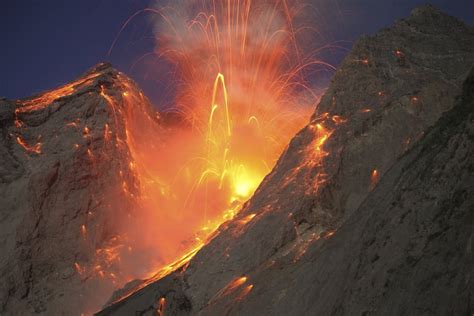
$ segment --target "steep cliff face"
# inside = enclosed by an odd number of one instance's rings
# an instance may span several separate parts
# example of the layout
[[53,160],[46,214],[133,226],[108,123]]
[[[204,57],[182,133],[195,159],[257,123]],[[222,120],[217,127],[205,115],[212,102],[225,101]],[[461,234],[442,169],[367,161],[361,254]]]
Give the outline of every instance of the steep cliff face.
[[[80,314],[84,312],[92,312],[101,305],[122,280],[120,263],[115,259],[124,245],[122,232],[123,222],[137,207],[136,197],[139,193],[139,184],[135,172],[128,164],[133,160],[127,141],[126,131],[131,111],[123,100],[125,93],[141,94],[131,81],[106,64],[100,64],[72,83],[26,100],[13,101],[1,100],[0,107],[0,231],[0,272],[2,279],[0,286],[0,314]],[[144,113],[153,111],[144,97],[138,109]]]
[[[430,6],[414,9],[410,17],[372,36],[360,39],[337,71],[329,88],[307,126],[293,139],[275,167],[235,219],[221,226],[219,234],[183,268],[99,313],[125,315],[137,312],[150,313],[165,309],[168,314],[285,314],[328,314],[386,312],[465,312],[469,310],[467,289],[469,278],[467,262],[470,233],[464,224],[472,207],[472,179],[465,170],[472,170],[472,101],[465,93],[464,102],[446,115],[429,135],[425,135],[444,113],[452,109],[474,62],[474,30]],[[466,92],[473,87],[467,84]]]

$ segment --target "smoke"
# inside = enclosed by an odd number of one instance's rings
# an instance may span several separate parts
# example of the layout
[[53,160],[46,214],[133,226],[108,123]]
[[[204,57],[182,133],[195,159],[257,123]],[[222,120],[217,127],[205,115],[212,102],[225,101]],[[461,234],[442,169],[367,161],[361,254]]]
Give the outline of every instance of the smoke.
[[[212,93],[212,85],[218,73],[222,73],[225,77],[229,98],[235,107],[265,107],[268,103],[280,104],[282,99],[288,96],[290,84],[300,81],[298,68],[305,62],[300,55],[296,37],[297,28],[293,24],[296,9],[289,8],[285,1],[252,1],[248,0],[230,1],[212,1],[194,0],[176,2],[162,10],[163,14],[154,24],[156,43],[155,51],[158,57],[165,59],[175,66],[178,84],[183,88],[178,92],[176,106],[199,111],[200,104],[206,103],[206,97],[210,98]],[[207,110],[198,114],[207,117]]]

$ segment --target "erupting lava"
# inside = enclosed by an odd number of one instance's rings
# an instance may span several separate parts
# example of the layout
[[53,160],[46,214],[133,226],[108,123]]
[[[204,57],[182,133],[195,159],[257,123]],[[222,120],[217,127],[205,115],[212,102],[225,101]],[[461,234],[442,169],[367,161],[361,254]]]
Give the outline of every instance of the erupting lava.
[[[176,88],[173,106],[160,113],[155,112],[147,99],[136,85],[124,75],[102,65],[75,81],[31,99],[20,101],[14,115],[14,123],[18,133],[14,135],[17,143],[29,156],[43,155],[48,141],[40,136],[35,139],[22,134],[24,120],[32,112],[41,111],[63,99],[87,92],[91,99],[97,97],[107,112],[106,121],[92,127],[88,121],[77,118],[65,123],[65,130],[76,130],[82,140],[71,144],[71,149],[84,157],[93,169],[103,159],[113,160],[109,152],[120,154],[115,164],[114,181],[96,203],[105,210],[100,214],[108,219],[101,227],[97,226],[95,211],[89,211],[77,229],[85,255],[72,264],[81,281],[91,280],[110,292],[137,278],[145,281],[131,283],[118,300],[185,265],[216,232],[220,225],[233,218],[269,172],[293,135],[306,124],[319,97],[305,81],[313,66],[332,67],[304,53],[297,43],[302,29],[296,26],[297,6],[289,6],[286,0],[238,0],[234,1],[194,0],[159,9],[146,9],[141,12],[152,12],[156,18],[156,58],[174,69],[173,82]],[[317,164],[326,153],[322,147],[332,131],[318,124],[312,127],[317,136],[313,152],[308,154],[309,164]],[[238,289],[242,298],[252,290],[253,284],[246,284],[246,277],[241,277],[231,291]],[[258,214],[252,213],[237,219],[241,233]],[[299,170],[295,169],[286,179],[289,183]],[[341,123],[345,119],[333,115],[334,122]],[[125,23],[124,27],[140,12],[136,13]],[[166,305],[164,300],[160,302],[162,312]],[[87,310],[96,308],[92,301]]]
[[[145,100],[125,77],[120,77],[121,100],[126,106],[126,141],[131,151],[132,159],[129,165],[140,181],[139,196],[123,182],[123,191],[140,201],[141,209],[136,211],[125,229],[121,242],[141,256],[140,267],[142,274],[130,273],[126,280],[132,275],[149,279],[141,287],[186,263],[205,243],[220,224],[234,217],[242,205],[253,193],[264,177],[271,169],[291,137],[304,126],[318,98],[306,84],[304,75],[308,67],[318,65],[329,66],[302,52],[296,42],[300,31],[295,25],[296,6],[289,6],[286,0],[268,0],[256,1],[246,0],[230,1],[199,0],[160,9],[147,9],[143,11],[155,13],[160,22],[156,26],[157,47],[155,52],[158,58],[174,66],[177,87],[174,107],[162,115],[146,112],[139,105]],[[106,88],[102,88],[101,95],[116,112],[118,99],[109,95]],[[178,122],[169,123],[167,119],[170,112],[179,117]],[[253,214],[241,220],[243,226],[253,219]],[[325,134],[318,147],[322,145],[329,134]],[[107,125],[104,138],[108,139]]]
[[[135,169],[140,180],[141,200],[146,218],[133,242],[134,247],[141,243],[156,255],[149,275],[156,273],[156,268],[174,260],[189,252],[193,253],[202,246],[208,237],[221,223],[234,217],[243,203],[250,197],[265,175],[269,172],[291,137],[306,123],[317,97],[304,82],[304,71],[308,66],[325,65],[309,56],[304,56],[297,44],[298,29],[294,25],[296,9],[283,0],[263,1],[240,0],[236,1],[206,1],[202,0],[160,9],[145,9],[156,14],[159,19],[156,29],[157,47],[155,52],[161,60],[165,60],[174,66],[177,74],[175,107],[167,111],[178,113],[181,121],[161,129],[140,120],[128,120],[127,138],[133,157],[130,167]],[[127,89],[128,82],[122,81],[126,89],[122,99],[133,107],[144,96],[136,96]],[[112,102],[105,92],[103,96]]]

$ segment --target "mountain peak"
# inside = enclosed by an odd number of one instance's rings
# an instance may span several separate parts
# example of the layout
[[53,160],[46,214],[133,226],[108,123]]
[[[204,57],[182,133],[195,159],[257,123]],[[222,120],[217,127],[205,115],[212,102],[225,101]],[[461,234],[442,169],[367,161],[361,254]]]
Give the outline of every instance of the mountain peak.
[[88,75],[92,73],[105,72],[109,70],[110,70],[114,71],[115,69],[110,62],[100,62],[88,69],[85,73],[85,75]]
[[[428,33],[432,33],[437,28],[449,27],[452,28],[460,28],[460,31],[466,31],[470,28],[460,20],[442,11],[438,8],[430,4],[426,4],[421,6],[414,8],[411,12],[410,16],[404,21],[410,25],[415,26],[420,29]],[[472,32],[472,27],[470,31]]]
[[[59,87],[22,100],[12,101],[0,100],[0,212],[2,237],[11,244],[2,250],[5,259],[0,265],[0,272],[8,281],[0,285],[0,312],[27,314],[37,313],[60,314],[65,311],[90,314],[104,303],[121,277],[123,270],[116,267],[120,264],[108,257],[112,252],[117,256],[116,249],[123,246],[120,233],[124,230],[120,219],[128,218],[130,210],[138,209],[134,196],[138,195],[139,181],[130,166],[133,159],[129,143],[130,136],[126,128],[133,128],[131,108],[137,109],[136,114],[154,118],[154,110],[135,83],[105,62],[91,68],[81,76]],[[46,293],[61,293],[52,298]],[[156,123],[150,119],[150,124]]]

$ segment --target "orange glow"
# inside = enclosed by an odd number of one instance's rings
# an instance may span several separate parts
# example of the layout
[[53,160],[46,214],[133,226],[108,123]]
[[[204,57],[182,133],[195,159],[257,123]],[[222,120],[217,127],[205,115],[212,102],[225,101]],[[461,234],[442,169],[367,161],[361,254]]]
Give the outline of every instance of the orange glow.
[[233,280],[223,288],[216,293],[209,301],[209,303],[211,303],[221,298],[230,294],[236,290],[238,288],[247,282],[248,278],[245,276],[241,277],[240,277]]
[[339,125],[347,122],[347,119],[344,118],[340,116],[337,115],[333,115],[335,116],[331,116],[333,117],[331,118],[336,125]]
[[378,173],[376,169],[375,168],[372,172],[371,176],[372,178],[376,178],[378,175]]
[[[123,300],[141,289],[165,276],[181,267],[184,267],[202,247],[205,245],[201,243],[199,246],[187,253],[177,260],[165,266],[155,273],[147,276],[145,281],[130,289],[120,297],[113,302],[112,304]],[[115,258],[111,258],[113,259],[108,262],[113,262]]]
[[77,87],[97,77],[101,73],[93,73],[88,75],[61,87],[51,91],[44,93],[37,97],[23,101],[21,107],[17,108],[16,115],[27,112],[40,110],[44,108],[52,103],[59,98],[64,97],[70,95],[75,91]]
[[404,53],[402,51],[398,50],[396,50],[395,53],[396,56],[400,58],[404,57]]
[[32,153],[41,154],[41,147],[43,145],[39,142],[37,143],[33,146],[29,146],[23,139],[18,136],[16,138],[17,142],[20,146],[24,148],[25,151]]
[[166,301],[164,297],[163,297],[159,299],[157,311],[157,316],[163,316],[165,315],[164,310],[165,312],[165,307]]
[[321,149],[321,148],[329,137],[329,133],[326,130],[321,124],[317,124],[317,131],[320,136],[316,139],[316,143],[315,146],[317,151],[320,151]]
[[325,238],[328,239],[334,235],[336,231],[329,231],[325,234]]
[[85,225],[83,225],[85,224],[81,225],[81,233],[84,238],[86,237],[87,231]]
[[108,124],[106,122],[104,129],[104,139],[107,141],[111,140],[110,139],[111,132]]
[[256,215],[257,214],[250,214],[246,216],[238,221],[239,224],[244,225],[245,225],[253,219]]
[[239,294],[236,299],[236,301],[239,301],[245,298],[252,290],[254,286],[251,284],[247,286],[239,293]]
[[225,287],[223,292],[224,294],[228,293],[232,291],[236,288],[240,286],[246,282],[247,281],[247,277],[245,276],[238,278],[234,280]]
[[[219,2],[200,0],[196,5],[168,7],[156,12],[160,19],[156,26],[157,47],[155,51],[157,56],[175,66],[177,85],[174,107],[168,111],[179,114],[179,121],[168,125],[160,118],[167,116],[151,112],[146,106],[147,100],[138,90],[133,82],[120,74],[113,87],[101,86],[100,93],[114,117],[119,112],[126,117],[125,135],[109,136],[107,124],[104,129],[104,139],[116,139],[115,146],[128,145],[132,158],[126,167],[140,180],[139,187],[135,189],[121,171],[121,193],[137,198],[140,208],[123,223],[127,238],[125,248],[133,244],[131,253],[140,254],[144,261],[139,264],[141,275],[134,269],[126,273],[142,278],[155,278],[171,271],[185,254],[194,253],[204,245],[223,222],[230,220],[238,213],[242,205],[254,192],[264,177],[272,168],[291,137],[305,125],[318,98],[304,80],[303,69],[323,63],[303,54],[297,43],[294,16],[297,10],[282,0],[271,0],[272,5],[258,1],[244,0]],[[330,134],[324,127],[318,134],[317,147],[320,151]],[[257,215],[251,214],[237,220],[242,227]],[[108,89],[118,89],[123,92],[118,96]],[[343,123],[344,119],[335,115],[334,122]]]
[[374,169],[371,174],[371,189],[373,189],[378,182],[379,178],[378,170]]
[[14,123],[15,127],[20,128],[24,125],[23,124],[20,120],[16,119],[15,118]]

